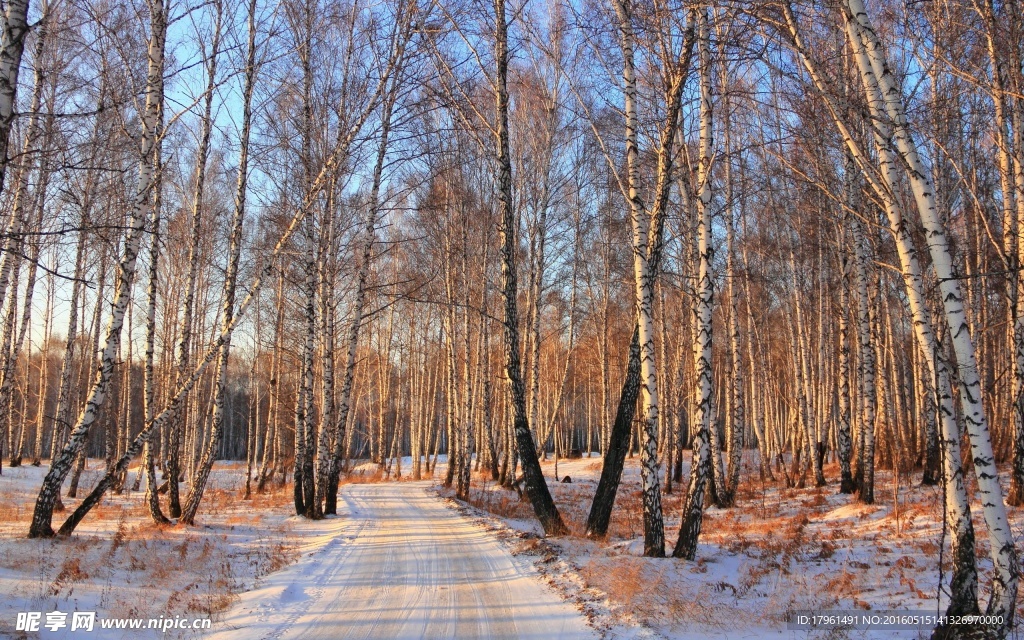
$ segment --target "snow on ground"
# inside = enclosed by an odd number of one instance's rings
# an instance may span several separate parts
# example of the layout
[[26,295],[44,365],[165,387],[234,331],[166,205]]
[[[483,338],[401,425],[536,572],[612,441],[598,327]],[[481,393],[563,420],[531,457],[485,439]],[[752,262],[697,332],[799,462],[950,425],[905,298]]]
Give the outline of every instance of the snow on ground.
[[[851,496],[838,495],[835,482],[824,488],[785,489],[772,482],[760,483],[754,458],[747,459],[735,509],[707,508],[696,561],[644,558],[638,460],[627,460],[607,541],[593,542],[582,537],[602,462],[595,457],[559,461],[557,481],[553,461],[542,463],[551,490],[573,536],[538,540],[540,531],[527,501],[476,474],[470,503],[519,552],[539,556],[536,566],[610,637],[725,638],[896,638],[928,638],[931,628],[876,631],[840,629],[826,633],[788,630],[786,621],[793,612],[832,610],[936,612],[940,581],[938,565],[942,538],[942,496],[940,487],[908,486],[908,477],[900,478],[898,509],[894,509],[892,473],[877,472],[875,505],[861,505]],[[668,555],[677,541],[683,484],[663,496]],[[974,506],[982,597],[986,598],[991,566],[980,506]],[[1019,545],[1024,536],[1024,512],[1010,508],[1011,520]],[[948,582],[950,567],[946,553],[942,582]],[[1018,599],[1018,621],[1024,614],[1024,593]],[[839,469],[828,468],[826,477],[835,478]],[[1018,628],[1012,637],[1024,637]]]
[[[34,499],[47,467],[4,468],[0,481],[0,638],[207,638],[210,630],[107,630],[85,635],[61,631],[23,634],[14,630],[18,612],[93,611],[104,618],[212,618],[212,632],[226,637],[340,637],[313,622],[343,624],[359,637],[414,636],[426,625],[433,635],[500,636],[512,623],[526,635],[554,637],[557,620],[580,620],[530,576],[537,571],[606,638],[924,638],[931,630],[806,632],[786,629],[787,616],[798,610],[936,611],[940,584],[949,579],[948,557],[941,580],[938,567],[942,540],[940,487],[922,487],[902,476],[895,508],[892,473],[878,472],[875,505],[866,506],[836,492],[835,482],[824,488],[788,489],[759,481],[754,460],[747,459],[736,508],[707,510],[696,562],[643,558],[638,466],[628,459],[607,541],[593,542],[581,537],[602,461],[598,457],[558,461],[557,477],[552,460],[543,464],[550,487],[573,536],[544,539],[527,501],[476,473],[469,506],[449,502],[471,518],[460,518],[423,492],[430,482],[408,482],[412,461],[402,459],[402,483],[386,482],[374,464],[358,464],[352,483],[341,492],[340,517],[311,522],[292,516],[290,485],[246,501],[239,499],[245,466],[218,462],[196,527],[159,527],[150,523],[141,492],[109,497],[85,520],[71,540],[25,540]],[[669,553],[677,537],[682,485],[663,495]],[[542,598],[544,634],[517,618],[520,609],[535,610],[537,604],[494,605],[528,596]],[[984,599],[991,566],[984,523],[975,508],[979,566]],[[81,485],[87,488],[99,477],[101,462],[92,460]],[[1009,510],[1019,545],[1024,527],[1021,509]],[[450,605],[454,597],[470,598],[472,613]],[[514,555],[495,553],[495,538]],[[433,478],[444,477],[442,460]]]
[[[339,496],[339,516],[313,522],[292,516],[291,487],[275,487],[275,493],[240,500],[245,466],[235,463],[216,464],[197,527],[155,526],[149,519],[142,492],[109,496],[80,526],[71,540],[26,540],[32,505],[47,467],[4,468],[0,490],[0,638],[323,638],[516,637],[530,639],[595,637],[584,618],[554,590],[544,584],[529,560],[512,558],[488,531],[445,505],[429,488],[432,482],[381,482],[375,465],[359,464]],[[99,629],[89,633],[70,630],[73,613],[96,612],[98,619],[132,619],[141,621],[142,629]],[[212,620],[209,629],[146,629],[150,619]],[[39,632],[17,631],[18,613],[41,612]],[[79,486],[90,487],[100,476],[101,461],[92,461]],[[62,629],[47,629],[45,614],[56,611],[67,613]],[[67,512],[54,514],[56,527]],[[64,499],[69,511],[78,500]]]
[[[240,500],[245,467],[236,463],[217,463],[195,527],[154,526],[144,504],[144,492],[110,496],[90,513],[70,540],[30,540],[25,538],[35,498],[48,467],[5,467],[0,478],[0,638],[199,638],[209,632],[187,629],[100,630],[99,619],[141,619],[146,627],[150,618],[193,622],[215,616],[232,604],[236,594],[252,586],[255,581],[289,563],[295,557],[294,540],[303,538],[303,521],[289,516],[290,493],[281,488],[248,501]],[[93,633],[71,632],[72,616],[74,612],[97,612]],[[40,632],[16,631],[18,613],[42,612]],[[85,494],[101,475],[102,461],[91,460],[81,480],[79,497]],[[57,611],[67,614],[64,628],[46,629],[46,613]],[[69,511],[54,513],[55,529],[79,500],[63,499]],[[130,470],[129,479],[134,480],[136,469]]]
[[[398,458],[399,463],[395,465],[395,459],[389,459],[382,471],[380,465],[369,460],[353,461],[349,479],[358,482],[395,479],[402,480],[412,480],[413,467],[411,455]],[[441,478],[446,470],[447,460],[447,454],[438,454],[436,461],[436,469],[433,475]],[[429,477],[425,463],[421,467],[421,474],[424,480]],[[434,464],[433,457],[430,464]]]
[[530,563],[516,562],[485,529],[445,507],[429,489],[430,481],[377,484],[354,484],[343,487],[339,503],[338,527],[328,534],[330,542],[264,582],[260,588],[246,593],[217,626],[223,630],[211,637],[216,640],[246,640],[250,638],[323,639],[513,638],[542,640],[552,638],[571,640],[595,637],[580,615],[551,590],[544,587]]

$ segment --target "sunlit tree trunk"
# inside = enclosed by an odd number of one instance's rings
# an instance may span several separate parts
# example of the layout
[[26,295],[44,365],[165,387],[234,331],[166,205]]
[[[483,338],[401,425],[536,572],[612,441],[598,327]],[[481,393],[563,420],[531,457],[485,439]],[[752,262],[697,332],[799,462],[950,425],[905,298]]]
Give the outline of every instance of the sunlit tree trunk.
[[[49,30],[47,21],[48,3],[44,0],[41,20],[34,49],[33,88],[27,130],[22,148],[22,158],[34,152],[41,154],[38,168],[39,182],[33,194],[29,195],[29,176],[32,170],[32,164],[19,168],[11,211],[11,219],[3,239],[3,250],[0,259],[0,302],[7,300],[8,280],[14,280],[8,307],[12,322],[5,325],[2,365],[0,369],[0,432],[13,434],[14,426],[10,414],[13,380],[26,333],[30,325],[34,289],[37,277],[41,239],[36,239],[27,247],[23,232],[40,230],[48,186],[51,177],[49,146],[53,131],[54,119],[52,114],[45,117],[45,126],[40,126],[43,92],[46,85],[43,56]],[[2,192],[7,162],[9,131],[14,115],[6,110],[7,90],[4,74],[13,62],[6,58],[14,53],[13,48],[24,48],[24,43],[8,42],[11,37],[24,38],[27,34],[27,26],[23,32],[17,24],[25,18],[18,13],[29,3],[12,2],[8,5],[7,13],[0,22],[0,115],[0,190]],[[21,321],[16,330],[13,322],[18,285],[17,272],[24,255],[29,263]],[[24,429],[13,439],[10,454],[11,467],[21,466]],[[14,81],[16,85],[18,69],[14,68]],[[53,96],[48,107],[52,112]],[[19,62],[22,53],[17,52]],[[15,99],[13,90],[10,99]]]
[[627,177],[627,185],[632,233],[633,268],[635,289],[634,298],[641,366],[640,376],[643,402],[640,428],[641,444],[641,485],[643,494],[644,556],[661,557],[665,555],[664,528],[661,504],[661,494],[657,456],[658,417],[659,405],[655,353],[653,307],[655,274],[651,268],[648,249],[651,220],[640,199],[639,191],[640,187],[637,106],[637,90],[634,55],[635,39],[629,0],[617,0],[615,4],[623,62],[623,80]]
[[[33,447],[33,466],[40,466],[44,450],[43,446],[46,422],[51,419],[51,414],[47,413],[50,377],[48,349],[44,348],[41,352],[40,365],[35,423],[36,432]],[[54,278],[52,272],[47,278],[46,308],[44,315],[43,335],[47,341],[52,332],[54,308]]]
[[145,106],[140,147],[139,179],[134,197],[131,217],[118,270],[115,296],[100,362],[89,396],[66,445],[58,458],[53,462],[40,490],[29,531],[29,537],[49,537],[53,535],[51,524],[53,509],[58,493],[75,457],[83,446],[90,426],[94,422],[103,403],[114,367],[114,358],[120,341],[125,312],[131,295],[131,286],[135,272],[139,248],[152,198],[152,188],[154,183],[153,156],[158,130],[160,105],[163,101],[162,88],[164,52],[167,24],[163,0],[149,0],[150,34],[148,46],[148,69]]
[[[694,42],[692,12],[689,13],[681,51],[672,53],[673,58],[663,61],[671,68],[665,79],[665,114],[659,133],[659,147],[657,151],[657,171],[653,202],[648,215],[649,227],[647,232],[646,263],[649,279],[652,284],[658,272],[662,253],[662,238],[671,189],[674,158],[673,148],[679,128],[682,89],[689,73]],[[606,535],[629,443],[633,418],[642,383],[640,328],[634,316],[634,326],[628,349],[627,365],[621,389],[618,407],[609,433],[601,475],[594,497],[587,523],[587,537],[601,538]],[[608,312],[606,304],[604,312],[602,329],[607,337]],[[650,529],[652,533],[656,531],[656,526]],[[623,194],[631,200],[627,191]],[[620,49],[622,44],[620,26]],[[654,507],[651,501],[647,507]]]
[[[759,361],[755,356],[755,338],[759,339],[753,312],[753,301],[750,284],[751,278],[751,267],[747,247],[748,243],[744,242],[741,251],[744,272],[743,285],[746,312],[745,317],[748,337],[747,344],[747,358],[752,384],[755,379],[755,373],[758,369],[757,365]],[[774,476],[771,466],[771,451],[767,438],[768,434],[764,422],[764,412],[754,405],[758,402],[757,385],[751,384],[751,391],[751,413],[755,436],[758,441],[759,462],[762,479],[774,480]],[[741,199],[741,230],[745,238],[748,232],[747,223],[747,211]],[[741,156],[739,165],[741,177],[741,183],[745,183],[745,164]]]
[[941,302],[958,366],[961,405],[967,429],[983,512],[989,535],[994,572],[991,596],[985,614],[1001,617],[1002,622],[993,628],[1003,636],[1012,628],[1019,575],[1018,560],[995,464],[988,425],[981,397],[981,384],[973,340],[967,325],[959,281],[955,276],[945,228],[937,213],[930,175],[920,158],[905,113],[902,94],[889,68],[879,40],[869,20],[862,0],[846,0],[848,29],[862,75],[872,75],[880,98],[869,102],[876,117],[882,117],[877,104],[884,99],[884,113],[892,122],[895,143],[908,174],[919,216],[925,230],[926,242],[938,280]]
[[[742,344],[739,326],[739,320],[737,276],[734,265],[735,259],[735,196],[732,169],[733,163],[732,154],[736,152],[732,144],[731,105],[727,89],[723,97],[722,112],[723,138],[726,157],[724,169],[725,198],[727,203],[725,211],[727,236],[726,243],[726,291],[729,301],[728,313],[729,357],[730,364],[728,381],[729,409],[727,428],[728,462],[725,482],[718,490],[719,506],[731,507],[734,503],[739,482],[746,425],[745,418],[744,373],[742,363]],[[728,81],[727,69],[722,64],[722,76],[723,88]]]
[[[29,30],[28,19],[29,0],[9,0],[0,17],[0,193],[3,189],[6,171],[10,160],[8,153],[10,134],[16,114],[16,100],[20,67],[24,50],[25,40]],[[6,293],[5,289],[0,291],[0,303]],[[0,279],[5,278],[7,274],[2,274]]]
[[[840,484],[840,493],[847,494],[853,493],[856,488],[851,468],[852,454],[852,414],[851,365],[850,361],[851,349],[851,341],[848,314],[850,279],[851,271],[857,271],[859,267],[860,247],[853,247],[854,265],[851,266],[849,241],[844,242],[846,235],[841,229],[839,233],[840,255],[840,269],[843,281],[840,291],[839,323],[839,397],[837,434],[838,454],[841,475]],[[856,165],[848,155],[844,170],[844,188],[845,204],[852,209],[855,205],[854,189],[855,185],[854,180]],[[843,216],[848,225],[859,223],[850,221],[852,214],[845,212]]]
[[346,429],[349,419],[360,329],[363,323],[367,281],[369,277],[375,239],[375,231],[380,213],[380,190],[383,178],[392,115],[398,96],[411,20],[411,9],[406,8],[402,32],[393,42],[392,62],[394,69],[389,81],[382,106],[381,129],[368,204],[363,226],[360,259],[358,263],[355,290],[355,299],[346,337],[346,356],[338,402],[336,424],[332,426],[334,430],[334,451],[332,456],[320,459],[328,466],[319,469],[326,514],[336,514],[337,492],[346,444]]
[[706,9],[697,10],[700,90],[700,135],[696,200],[698,268],[695,311],[695,326],[696,338],[693,348],[696,385],[696,400],[691,432],[693,457],[687,494],[684,500],[679,537],[673,555],[688,560],[694,560],[702,523],[705,489],[710,469],[710,449],[709,436],[712,414],[712,314],[714,290],[711,268],[714,250],[711,240],[712,161],[713,127],[712,110],[710,33]]
[[[977,574],[974,555],[975,539],[961,465],[960,432],[955,417],[949,369],[940,343],[936,338],[924,295],[923,280],[915,246],[901,211],[892,194],[892,187],[896,181],[896,164],[887,141],[889,137],[885,121],[879,121],[874,132],[879,168],[878,172],[869,163],[867,155],[851,132],[843,112],[828,96],[825,85],[804,44],[795,17],[786,5],[786,20],[800,59],[820,94],[849,152],[883,205],[895,240],[915,334],[928,365],[937,397],[942,435],[946,525],[949,529],[953,571],[950,588],[949,615],[965,615],[977,613]],[[860,70],[865,90],[874,111],[878,112],[881,99],[873,73],[850,29],[852,25],[848,19],[847,32],[854,49],[856,65]],[[870,311],[858,300],[859,348],[872,350],[869,354],[861,354],[874,361],[870,336]],[[873,388],[871,394],[864,393],[863,404],[870,408],[875,397]],[[856,219],[853,226],[856,243],[863,242]],[[859,272],[864,262],[858,260],[858,286],[867,280]],[[867,300],[866,286],[859,296]]]
[[[196,161],[196,170],[193,187],[190,225],[188,268],[179,334],[176,378],[174,386],[179,386],[189,376],[195,326],[195,310],[198,284],[199,256],[202,234],[203,216],[206,205],[204,201],[207,167],[213,123],[212,113],[220,39],[221,4],[217,1],[216,20],[211,52],[204,54],[204,64],[207,80],[203,114]],[[175,416],[171,423],[167,463],[168,489],[168,509],[171,517],[178,517],[182,514],[178,484],[180,475],[182,434],[189,422],[189,412],[175,407]],[[191,465],[193,458],[190,454],[189,459]]]
[[[162,180],[162,150],[159,140],[153,154],[154,169],[157,173],[153,204],[150,216],[149,280],[147,289],[146,330],[145,338],[143,407],[146,425],[154,419],[156,383],[154,367],[156,332],[156,314],[159,292],[159,267],[161,236],[162,212],[161,184]],[[143,464],[139,474],[145,472],[147,480],[146,496],[147,506],[151,519],[158,524],[166,524],[170,522],[163,513],[159,502],[158,489],[156,480],[152,437],[147,437],[143,448]]]
[[[225,415],[225,398],[231,342],[231,331],[235,321],[236,308],[235,303],[246,203],[248,171],[248,141],[251,116],[251,103],[255,70],[255,1],[251,0],[249,11],[249,34],[245,86],[243,90],[243,126],[234,207],[231,221],[225,278],[223,286],[220,335],[225,336],[220,345],[214,386],[213,413],[206,445],[181,513],[180,523],[193,525],[223,434]],[[209,74],[213,78],[219,45],[222,4],[218,1],[215,5],[216,19]]]
[[509,387],[513,418],[513,427],[519,455],[522,461],[527,493],[536,515],[547,535],[562,535],[567,531],[545,481],[537,456],[534,440],[530,430],[520,359],[520,336],[517,306],[518,288],[516,270],[516,232],[517,228],[512,189],[512,177],[508,123],[509,101],[508,84],[509,50],[508,25],[506,14],[506,0],[495,0],[495,50],[496,126],[494,131],[496,144],[498,209],[500,225],[502,273],[502,293],[504,304],[504,343],[506,376]]
[[[79,381],[87,379],[90,371],[96,362],[96,356],[100,351],[100,338],[102,330],[102,310],[104,306],[105,292],[108,271],[107,266],[108,249],[104,244],[99,253],[100,270],[99,274],[96,299],[93,309],[88,357],[83,357],[78,376]],[[77,497],[77,490],[80,478],[85,466],[89,434],[86,430],[86,440],[79,449],[69,483],[67,496],[72,498]],[[69,413],[66,427],[70,436],[72,426]],[[63,448],[67,443],[62,443]],[[52,458],[57,458],[55,453]]]

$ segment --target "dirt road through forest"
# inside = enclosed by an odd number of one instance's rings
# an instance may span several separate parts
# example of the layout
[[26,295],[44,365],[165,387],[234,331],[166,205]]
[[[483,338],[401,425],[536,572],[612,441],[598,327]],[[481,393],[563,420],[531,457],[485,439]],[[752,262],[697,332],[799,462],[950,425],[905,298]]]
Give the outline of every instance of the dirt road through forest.
[[297,563],[265,579],[257,589],[246,593],[214,628],[216,640],[267,638],[283,640],[361,638],[478,638],[567,639],[596,637],[579,613],[545,586],[533,571],[516,563],[490,532],[446,506],[431,490],[429,481],[346,485],[338,498],[343,524],[324,546],[303,556]]

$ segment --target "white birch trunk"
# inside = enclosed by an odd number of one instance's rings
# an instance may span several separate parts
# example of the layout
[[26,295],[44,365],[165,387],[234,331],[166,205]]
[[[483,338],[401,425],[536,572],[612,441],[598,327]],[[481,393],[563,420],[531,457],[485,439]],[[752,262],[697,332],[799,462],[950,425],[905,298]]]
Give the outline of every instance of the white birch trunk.
[[159,107],[163,100],[162,85],[165,40],[167,23],[162,0],[150,0],[151,27],[148,48],[149,59],[145,107],[140,152],[139,176],[122,257],[119,264],[114,302],[99,365],[87,400],[67,443],[58,459],[54,461],[45,479],[36,502],[29,537],[49,537],[53,535],[51,524],[53,508],[61,485],[70,469],[72,462],[84,443],[90,426],[94,422],[103,403],[114,367],[115,354],[120,341],[125,312],[130,298],[140,244],[152,198],[151,192],[154,176],[152,160],[157,135]]
[[[974,558],[974,534],[961,466],[959,429],[956,423],[948,369],[925,302],[921,270],[914,245],[901,211],[893,197],[891,187],[896,182],[895,165],[889,146],[885,120],[878,120],[874,131],[881,172],[873,169],[865,152],[852,134],[840,110],[830,98],[818,72],[808,55],[793,14],[786,5],[786,18],[794,43],[803,64],[820,94],[852,157],[883,204],[896,243],[915,334],[933,377],[942,428],[946,523],[951,533],[950,542],[954,566],[948,615],[977,613],[977,577]],[[866,93],[876,112],[880,99],[872,72],[864,73],[870,66],[865,62],[861,47],[857,47],[856,64],[860,67]],[[864,312],[858,310],[861,348],[870,350],[870,336],[865,339],[865,324],[870,334],[870,324],[863,321]],[[863,401],[866,407],[874,406],[875,393],[864,395]],[[860,297],[867,299],[866,289]],[[853,232],[858,233],[856,221]]]
[[712,314],[714,298],[714,288],[711,270],[714,250],[711,238],[711,229],[713,116],[712,109],[710,33],[706,9],[699,9],[698,14],[698,43],[700,78],[700,134],[696,197],[698,274],[694,314],[696,339],[693,349],[696,384],[696,402],[691,431],[693,460],[687,494],[684,500],[679,539],[673,553],[675,557],[690,560],[694,559],[701,529],[705,491],[710,464],[710,431],[713,427],[712,348]]
[[[892,123],[896,146],[905,165],[920,218],[925,230],[927,245],[938,280],[941,301],[958,365],[961,404],[967,428],[982,507],[991,545],[991,555],[994,567],[992,594],[986,610],[987,615],[1002,616],[1003,624],[997,627],[997,633],[1004,634],[1012,627],[1019,576],[1018,560],[998,477],[987,420],[981,398],[981,384],[974,343],[969,331],[959,283],[954,270],[944,226],[938,215],[929,172],[920,158],[906,117],[902,94],[889,68],[880,42],[871,25],[862,0],[847,0],[849,32],[856,50],[864,52],[857,58],[864,75],[873,74],[888,117]],[[870,68],[863,64],[865,56],[870,63]],[[875,111],[876,117],[884,115]]]
[[[151,230],[151,242],[149,256],[149,280],[147,294],[146,327],[144,367],[144,417],[146,425],[152,421],[155,413],[155,389],[156,385],[154,367],[156,328],[156,311],[159,292],[159,273],[161,213],[162,200],[157,186],[150,218]],[[146,437],[143,454],[143,467],[138,473],[145,472],[147,479],[146,499],[150,516],[156,524],[166,524],[170,522],[163,514],[160,505],[156,480],[152,437]],[[154,154],[155,171],[161,171],[161,152],[159,142]],[[157,181],[161,180],[158,174]]]
[[640,432],[641,442],[641,481],[643,496],[644,540],[644,556],[663,557],[665,553],[664,530],[657,453],[659,406],[655,349],[655,330],[653,317],[654,275],[651,269],[648,250],[651,230],[651,217],[640,200],[640,165],[638,142],[637,85],[635,70],[635,36],[632,23],[632,10],[628,0],[614,0],[623,60],[623,81],[627,178],[627,185],[632,235],[635,316],[638,323],[641,369],[642,409]]
[[[734,243],[735,229],[734,193],[732,175],[732,155],[734,151],[731,138],[731,106],[728,93],[723,96],[723,122],[725,151],[727,156],[724,174],[726,207],[725,211],[727,236],[726,243],[726,279],[729,302],[728,314],[729,352],[729,419],[727,432],[728,456],[727,474],[724,483],[718,490],[720,506],[731,507],[734,503],[739,482],[746,425],[745,416],[744,379],[741,338],[739,326],[738,289],[735,284],[736,276],[734,265],[735,259]],[[723,86],[729,79],[723,64],[722,77]]]
[[[235,304],[243,226],[246,208],[248,168],[248,154],[251,114],[251,104],[255,72],[255,3],[251,0],[249,8],[248,50],[243,95],[243,117],[239,164],[232,218],[225,278],[222,296],[221,325],[220,335],[225,336],[221,341],[217,371],[214,384],[214,403],[211,425],[202,459],[197,468],[181,514],[180,523],[193,525],[222,438],[225,410],[224,401],[232,332],[236,313]],[[215,3],[216,20],[208,70],[209,80],[204,126],[205,142],[200,146],[208,146],[209,133],[207,129],[219,46],[223,5],[219,1]],[[200,157],[200,170],[205,164],[205,156]],[[203,193],[200,186],[196,194]]]
[[[172,411],[193,388],[209,365],[216,359],[224,343],[228,341],[249,307],[258,296],[260,290],[267,277],[273,270],[277,260],[304,219],[306,212],[346,158],[353,142],[359,134],[373,110],[379,105],[380,98],[394,68],[395,58],[388,61],[373,93],[347,129],[339,129],[335,145],[316,178],[312,182],[300,205],[252,283],[245,299],[238,305],[230,325],[223,329],[194,370],[189,378],[179,385],[168,401],[168,406],[138,434],[114,466],[114,472],[125,469],[133,457],[139,453],[145,440],[153,429],[161,429],[171,416]],[[113,474],[107,473],[97,484],[87,497],[62,526],[59,533],[63,535],[70,535],[85,516],[96,505],[113,482]],[[87,426],[82,431],[82,440],[87,432]]]
[[317,503],[324,499],[324,514],[336,514],[336,500],[341,467],[350,434],[346,433],[352,399],[352,391],[360,330],[363,320],[367,283],[375,239],[375,230],[380,210],[379,193],[382,183],[392,115],[403,76],[406,47],[411,36],[410,27],[413,18],[412,7],[406,5],[400,21],[399,31],[394,34],[389,72],[384,84],[378,88],[384,92],[381,122],[381,137],[375,162],[370,197],[363,229],[362,248],[356,281],[356,297],[346,338],[346,356],[341,388],[339,394],[336,424],[330,427],[333,431],[332,439],[335,443],[333,456],[322,450],[318,452],[319,462],[317,477]]
[[[188,259],[188,269],[177,348],[177,369],[175,384],[179,385],[189,375],[193,343],[194,320],[203,214],[205,206],[203,201],[212,127],[212,105],[216,79],[217,58],[220,36],[220,11],[215,29],[212,54],[206,60],[207,84],[204,100],[204,115],[202,121],[192,200],[190,241]],[[182,430],[188,423],[186,411],[176,412],[176,417],[171,422],[170,447],[168,463],[169,478],[169,512],[172,517],[179,517],[181,513],[178,482],[181,452]]]
[[10,133],[16,115],[15,108],[19,74],[24,48],[25,39],[29,29],[27,21],[29,4],[29,0],[9,0],[6,4],[6,9],[0,16],[0,194],[3,190],[5,174],[9,161],[8,153]]

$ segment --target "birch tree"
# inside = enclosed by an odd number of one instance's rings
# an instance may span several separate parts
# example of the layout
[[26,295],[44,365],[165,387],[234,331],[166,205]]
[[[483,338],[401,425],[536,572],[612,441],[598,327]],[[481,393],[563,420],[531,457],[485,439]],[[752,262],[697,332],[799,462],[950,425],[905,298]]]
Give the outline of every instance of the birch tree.
[[[355,299],[346,336],[345,360],[335,425],[326,425],[331,431],[327,440],[322,435],[318,453],[317,502],[324,501],[324,514],[337,514],[336,501],[346,436],[346,426],[349,420],[360,330],[362,326],[367,287],[374,247],[378,219],[381,212],[380,193],[387,154],[392,117],[402,86],[408,46],[415,28],[415,7],[413,3],[402,2],[398,5],[394,30],[390,42],[390,69],[381,104],[380,134],[365,220],[362,227],[361,252],[356,274]],[[328,448],[333,441],[333,450]]]
[[[638,189],[638,182],[630,182],[627,163],[627,181],[623,182],[615,170],[616,162],[605,152],[605,159],[630,207],[641,218],[635,228],[642,237],[633,236],[634,268],[634,283],[640,292],[645,284],[652,288],[658,272],[661,259],[664,228],[673,181],[673,168],[676,158],[675,147],[682,102],[682,93],[689,74],[694,43],[693,13],[688,11],[679,48],[661,43],[660,52],[663,64],[662,99],[665,105],[665,115],[659,126],[656,177],[650,209],[645,209],[636,192],[630,195],[630,183],[634,190]],[[628,350],[627,369],[623,380],[618,408],[611,428],[600,479],[595,494],[587,524],[587,536],[601,538],[606,534],[627,451],[631,425],[643,378],[639,318],[637,314]],[[645,495],[649,498],[645,504],[645,552],[653,551],[657,555],[664,555],[664,537],[662,524],[661,545],[657,543],[660,513],[660,490],[656,476],[657,459],[648,461],[647,480]],[[624,24],[623,17],[631,20],[630,12],[615,10],[619,24],[620,48],[623,53],[623,90],[629,86],[626,70],[635,71],[625,51],[633,49],[632,23]],[[645,280],[636,280],[637,261],[646,268]],[[650,348],[649,374],[655,371],[653,342]],[[670,37],[676,27],[667,19],[663,31]],[[636,122],[631,126],[627,115],[626,137],[635,132]],[[642,239],[646,256],[639,257],[637,243]],[[672,13],[667,11],[658,16],[664,19]],[[656,452],[657,442],[655,437],[652,450]],[[634,165],[634,178],[639,178]],[[646,531],[653,536],[648,540]]]
[[[191,360],[199,266],[199,254],[202,237],[203,217],[205,206],[204,197],[213,121],[212,113],[221,35],[222,2],[214,2],[215,18],[210,52],[205,51],[203,64],[207,80],[206,90],[203,96],[203,113],[197,154],[191,206],[189,247],[187,263],[188,267],[177,348],[177,369],[175,383],[179,386],[189,373]],[[169,479],[168,508],[171,517],[176,518],[182,515],[179,493],[180,462],[182,438],[188,413],[175,406],[175,418],[171,421],[167,465],[167,475]]]
[[844,14],[851,43],[856,55],[858,66],[875,98],[869,102],[875,117],[886,116],[892,123],[895,145],[907,171],[921,223],[925,228],[928,250],[939,282],[940,298],[957,360],[961,403],[970,443],[986,525],[989,533],[994,570],[992,595],[985,613],[1002,617],[1003,622],[995,631],[1000,634],[1006,634],[1012,625],[1018,584],[1018,561],[996,468],[986,416],[981,400],[981,384],[973,340],[967,326],[959,282],[955,276],[945,228],[937,213],[929,172],[921,159],[911,134],[901,92],[889,67],[879,39],[869,19],[862,0],[847,0]]
[[[242,127],[234,208],[231,221],[225,280],[223,286],[221,318],[221,335],[225,336],[219,347],[214,393],[213,412],[211,426],[203,456],[192,482],[180,519],[181,524],[193,525],[223,435],[225,415],[225,398],[231,342],[231,331],[236,311],[235,305],[246,205],[248,174],[248,159],[253,89],[257,71],[256,64],[256,0],[250,0],[248,11],[248,30],[247,55],[244,70]],[[219,46],[220,24],[223,8],[219,0],[214,6],[216,21],[209,74],[211,81],[215,76],[216,65],[215,60]],[[209,117],[210,99],[208,94],[205,116]],[[211,84],[207,89],[211,95],[214,88]]]
[[709,433],[712,428],[712,307],[714,299],[714,287],[711,270],[714,249],[711,240],[713,114],[712,109],[710,30],[706,9],[697,10],[697,43],[699,55],[700,99],[700,137],[697,173],[697,195],[696,204],[698,261],[696,303],[694,309],[696,336],[693,349],[697,394],[693,426],[691,430],[693,458],[689,483],[684,503],[679,538],[673,552],[673,557],[694,560],[702,523],[705,488],[710,468],[710,450]]
[[[977,573],[974,561],[974,535],[960,461],[959,430],[955,417],[949,371],[935,335],[924,297],[920,264],[902,212],[891,193],[897,179],[896,163],[888,143],[890,136],[886,124],[877,124],[873,135],[880,165],[877,172],[868,162],[866,153],[851,133],[841,111],[830,97],[816,67],[809,56],[794,15],[789,7],[785,7],[787,23],[802,64],[812,79],[847,147],[863,175],[883,203],[897,247],[916,337],[927,359],[938,397],[944,447],[943,470],[946,487],[946,519],[950,529],[954,571],[951,581],[950,613],[977,611]],[[877,113],[884,109],[874,70],[864,54],[864,46],[851,21],[847,19],[847,32],[872,110]]]
[[644,527],[645,535],[644,554],[653,557],[664,557],[664,527],[662,518],[661,495],[657,454],[658,416],[658,396],[655,355],[653,311],[655,273],[651,269],[648,245],[661,242],[656,236],[661,232],[659,219],[653,218],[645,209],[639,196],[639,164],[637,140],[637,95],[631,6],[626,2],[618,0],[615,4],[623,62],[623,81],[627,177],[627,199],[630,207],[636,311],[641,368],[640,374],[643,393],[641,444],[641,479],[643,495]]
[[[10,0],[0,15],[0,192],[2,192],[9,162],[9,145],[11,129],[16,116],[15,109],[21,62],[24,51],[26,37],[29,30],[28,20],[29,0]],[[5,298],[8,273],[0,273],[0,302]],[[10,241],[9,236],[4,242]],[[6,225],[13,223],[13,219]]]
[[517,309],[518,282],[515,254],[517,226],[513,208],[512,177],[508,123],[509,104],[508,79],[509,49],[506,0],[494,0],[495,20],[494,50],[495,68],[494,83],[496,122],[492,130],[496,146],[498,204],[500,225],[502,277],[502,296],[504,304],[504,332],[505,370],[513,412],[513,426],[518,453],[523,465],[526,489],[538,519],[547,535],[562,535],[567,531],[547,486],[538,460],[527,413],[525,390],[520,362],[519,316]]
[[141,241],[152,200],[152,189],[154,182],[153,157],[158,131],[160,106],[163,101],[164,46],[166,41],[167,17],[163,0],[149,0],[150,29],[148,45],[148,68],[139,157],[139,176],[121,258],[118,265],[115,295],[100,361],[89,396],[59,457],[51,464],[35,504],[29,537],[49,537],[53,535],[51,524],[53,510],[60,488],[84,442],[89,429],[103,404],[114,368],[114,358],[120,342],[125,313],[129,300]]

